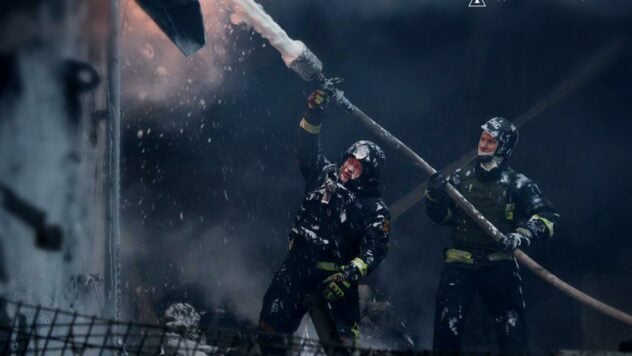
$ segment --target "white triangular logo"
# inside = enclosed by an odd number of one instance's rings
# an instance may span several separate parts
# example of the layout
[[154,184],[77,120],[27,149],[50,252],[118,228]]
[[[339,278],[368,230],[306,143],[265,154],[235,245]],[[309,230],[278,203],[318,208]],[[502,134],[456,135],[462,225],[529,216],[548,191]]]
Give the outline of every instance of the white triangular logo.
[[469,7],[486,7],[486,5],[485,0],[470,0]]

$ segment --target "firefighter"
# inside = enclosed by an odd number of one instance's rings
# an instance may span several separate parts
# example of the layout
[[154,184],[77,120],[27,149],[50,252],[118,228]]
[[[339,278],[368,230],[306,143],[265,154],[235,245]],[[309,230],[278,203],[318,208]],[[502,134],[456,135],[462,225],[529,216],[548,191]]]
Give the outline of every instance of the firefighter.
[[343,154],[339,165],[330,162],[321,152],[319,138],[322,122],[325,116],[328,97],[324,91],[316,90],[308,97],[308,107],[300,122],[296,146],[299,168],[305,180],[305,194],[289,236],[289,251],[280,269],[276,272],[263,300],[259,326],[262,331],[290,334],[296,330],[309,307],[308,295],[320,295],[325,302],[332,328],[343,345],[355,346],[359,336],[358,324],[359,320],[358,280],[375,270],[386,256],[389,241],[390,217],[389,210],[381,198],[379,176],[386,157],[381,148],[373,142],[363,140],[355,143]]
[[[440,279],[436,301],[433,348],[438,351],[460,351],[466,318],[474,295],[478,294],[493,318],[498,338],[499,351],[503,353],[526,353],[528,345],[526,336],[525,305],[519,268],[511,252],[519,247],[526,247],[533,243],[553,236],[555,224],[559,216],[549,201],[542,193],[535,182],[510,168],[509,160],[518,140],[518,131],[512,123],[503,118],[495,117],[483,124],[478,146],[478,157],[469,164],[457,170],[447,179],[440,172],[428,177],[426,196],[426,213],[435,224],[451,226],[451,247],[445,251],[445,263]],[[447,180],[491,222],[503,233],[504,237],[500,243],[489,236],[470,218],[450,200],[444,189]]]

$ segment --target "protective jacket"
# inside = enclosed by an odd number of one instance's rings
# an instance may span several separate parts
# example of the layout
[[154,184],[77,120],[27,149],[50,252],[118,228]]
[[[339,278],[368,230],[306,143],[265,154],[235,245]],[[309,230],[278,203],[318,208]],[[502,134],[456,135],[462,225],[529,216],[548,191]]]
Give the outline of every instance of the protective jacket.
[[[366,180],[364,185],[344,185],[338,179],[339,167],[326,159],[320,148],[318,132],[304,130],[306,124],[302,124],[303,129],[298,133],[297,154],[300,170],[305,180],[305,195],[289,236],[290,244],[290,254],[298,255],[310,263],[325,261],[346,264],[355,258],[361,259],[366,265],[366,274],[374,270],[386,256],[388,247],[390,227],[390,213],[382,199],[377,179]],[[310,114],[308,110],[303,120],[307,121]]]
[[[442,272],[436,300],[433,343],[433,349],[437,351],[459,352],[462,347],[462,339],[468,311],[474,297],[477,293],[493,318],[497,334],[499,352],[503,354],[525,354],[528,348],[526,332],[525,306],[519,269],[511,253],[490,237],[443,193],[435,197],[427,193],[427,214],[434,223],[452,225],[452,247],[446,251],[446,263]],[[531,242],[552,237],[558,216],[551,204],[542,194],[537,185],[525,176],[514,171],[505,163],[487,172],[476,161],[451,174],[448,181],[491,222],[504,234],[515,232],[528,236]]]
[[[289,252],[281,267],[276,273],[264,297],[260,318],[260,325],[264,330],[291,334],[296,330],[309,307],[309,294],[321,294],[325,279],[352,266],[363,276],[374,270],[386,256],[389,239],[389,211],[380,196],[377,169],[365,169],[363,162],[362,181],[349,181],[344,185],[339,180],[339,167],[326,159],[320,150],[319,137],[321,117],[309,117],[315,114],[309,110],[302,118],[296,148],[300,170],[305,180],[305,194],[289,236]],[[328,313],[341,339],[357,341],[359,335],[358,324],[360,318],[357,285],[357,280],[350,280],[348,288],[340,299],[328,302]],[[370,151],[373,146],[363,141],[360,145]]]
[[[533,242],[551,237],[554,233],[554,225],[559,216],[549,201],[544,197],[536,183],[522,174],[516,172],[506,164],[489,171],[484,171],[476,161],[453,173],[449,178],[450,183],[490,221],[504,234],[510,233],[520,228],[527,230]],[[501,251],[503,247],[489,236],[471,219],[449,199],[434,199],[428,195],[427,214],[434,223],[452,225],[452,231],[451,235],[453,248],[472,252],[482,250],[488,253]]]

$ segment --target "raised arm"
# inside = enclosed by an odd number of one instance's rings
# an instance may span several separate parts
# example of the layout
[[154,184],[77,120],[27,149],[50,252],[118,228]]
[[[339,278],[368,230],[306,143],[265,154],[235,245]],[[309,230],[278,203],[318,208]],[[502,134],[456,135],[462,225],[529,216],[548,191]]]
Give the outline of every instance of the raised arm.
[[322,122],[326,114],[326,108],[328,100],[327,94],[320,90],[316,90],[309,96],[307,109],[301,118],[295,144],[296,152],[300,171],[308,184],[316,178],[320,172],[329,162],[323,154],[320,145],[320,133]]

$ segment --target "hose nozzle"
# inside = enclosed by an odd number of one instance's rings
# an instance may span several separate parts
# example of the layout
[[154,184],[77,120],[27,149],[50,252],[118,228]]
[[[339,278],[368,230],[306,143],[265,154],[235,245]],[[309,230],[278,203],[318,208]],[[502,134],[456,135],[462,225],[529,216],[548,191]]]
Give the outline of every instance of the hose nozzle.
[[287,66],[298,74],[302,79],[306,81],[310,81],[319,80],[322,75],[322,62],[317,58],[315,54],[308,49],[304,44],[303,46],[303,50],[298,57],[288,64]]

